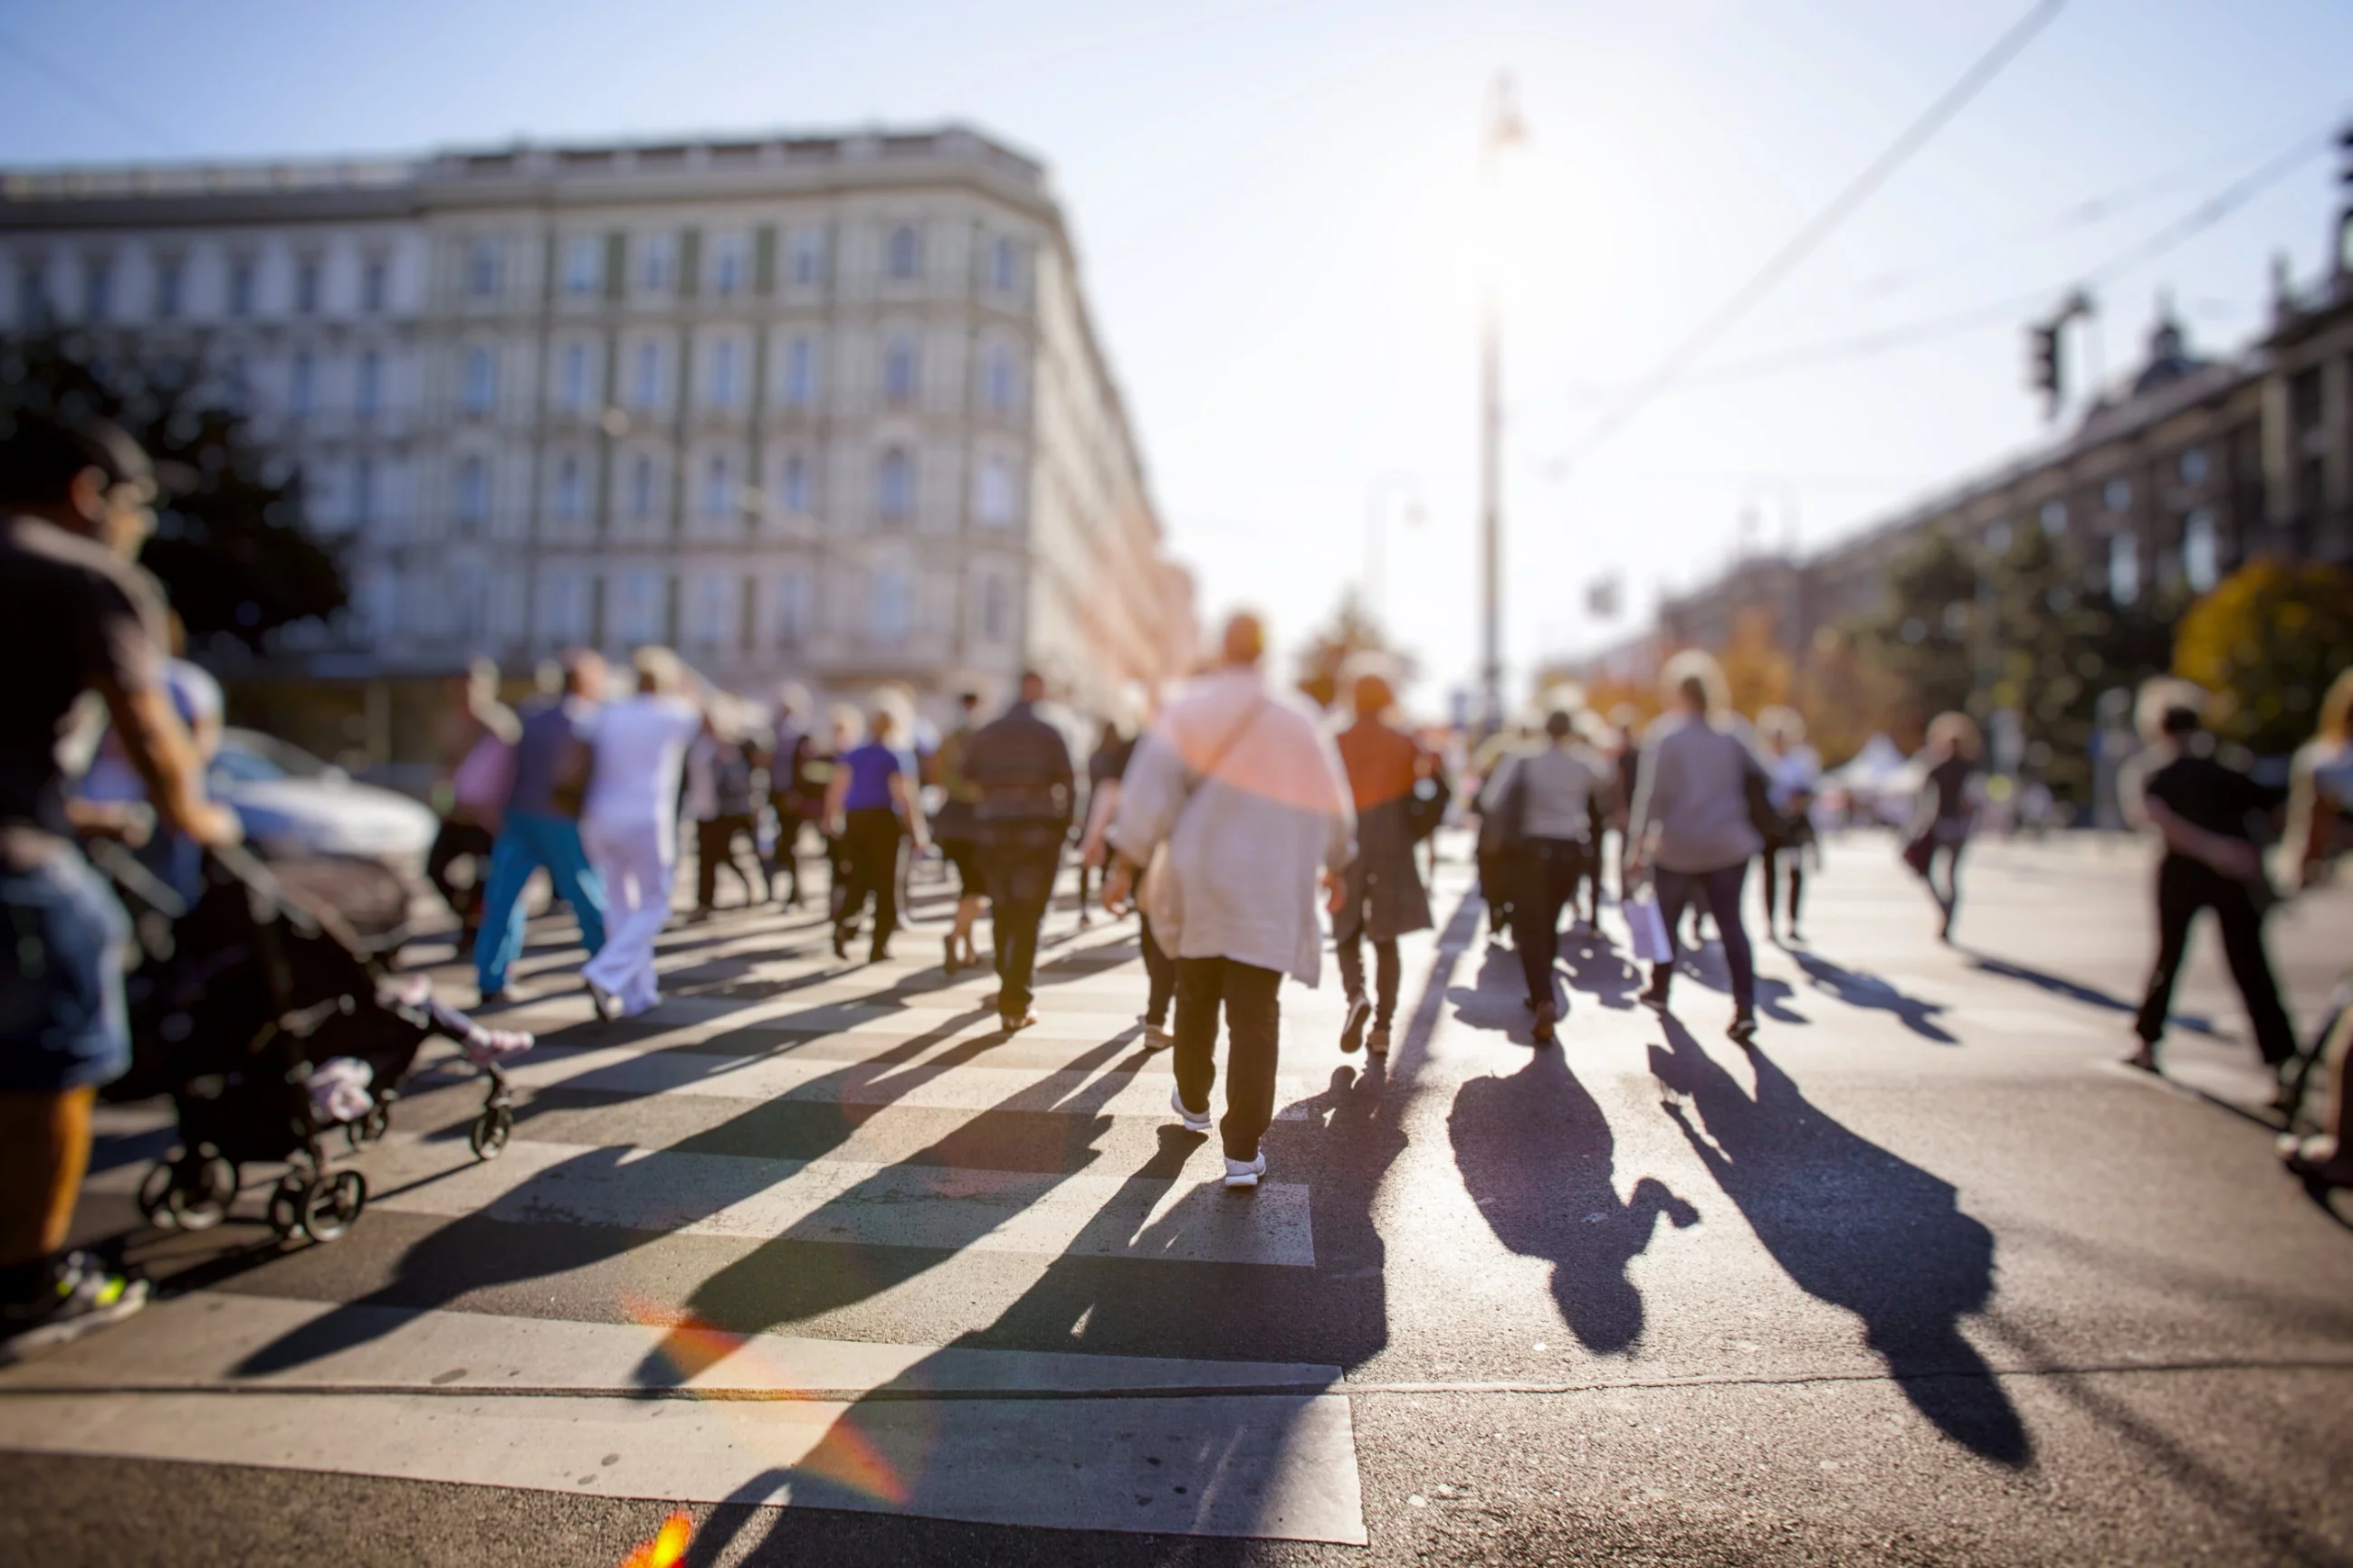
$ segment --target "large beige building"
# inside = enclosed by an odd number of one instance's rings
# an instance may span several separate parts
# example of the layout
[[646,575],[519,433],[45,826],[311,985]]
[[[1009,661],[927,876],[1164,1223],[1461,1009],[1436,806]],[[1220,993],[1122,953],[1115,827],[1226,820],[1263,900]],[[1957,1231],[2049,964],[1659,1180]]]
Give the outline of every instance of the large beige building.
[[760,693],[786,679],[852,698],[884,681],[905,682],[934,709],[967,684],[1000,694],[1025,663],[1043,668],[1078,708],[1103,710],[1120,683],[1176,673],[1195,654],[1190,581],[1166,555],[1134,435],[1084,302],[1071,240],[1039,164],[965,129],[935,132],[458,153],[384,163],[41,171],[0,175],[0,317],[15,331],[63,327],[98,355],[190,360],[252,411],[259,436],[302,472],[313,524],[347,541],[353,612],[280,667],[363,682],[449,670],[474,653],[522,664],[571,644],[672,643],[723,683]]

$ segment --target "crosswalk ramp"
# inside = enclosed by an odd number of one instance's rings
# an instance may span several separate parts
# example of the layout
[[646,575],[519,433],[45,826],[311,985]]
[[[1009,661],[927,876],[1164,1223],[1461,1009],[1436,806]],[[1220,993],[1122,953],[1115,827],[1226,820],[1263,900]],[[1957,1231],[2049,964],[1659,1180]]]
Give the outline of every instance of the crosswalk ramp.
[[[389,1137],[353,1158],[373,1195],[327,1274],[276,1275],[268,1260],[226,1287],[174,1295],[121,1328],[0,1375],[0,1447],[344,1473],[685,1502],[809,1505],[1005,1524],[1356,1543],[1366,1541],[1349,1406],[1336,1366],[1087,1352],[1020,1314],[1067,1297],[1072,1267],[1109,1303],[1162,1298],[1170,1265],[1191,1268],[1184,1288],[1262,1291],[1316,1270],[1314,1193],[1281,1168],[1253,1194],[1226,1193],[1216,1144],[1171,1131],[1168,1057],[1143,1050],[1134,1020],[1145,984],[1131,927],[1061,946],[1040,993],[1039,1028],[1008,1037],[987,1005],[986,974],[947,983],[915,961],[849,967],[744,918],[665,951],[667,1003],[648,1017],[597,1026],[559,961],[543,961],[513,1017],[545,1042],[515,1067],[515,1137],[499,1160],[475,1163],[460,1131],[480,1095],[467,1081],[415,1083]],[[534,1301],[436,1286],[450,1270],[527,1281],[539,1258],[638,1260]],[[895,1342],[893,1287],[967,1305],[945,1344]],[[865,1302],[856,1338],[795,1337],[796,1321]],[[122,1158],[91,1175],[93,1194],[127,1199],[144,1163]],[[758,1283],[779,1267],[828,1276],[772,1309]],[[1286,1075],[1277,1102],[1297,1128],[1315,1085]],[[236,1214],[258,1216],[269,1172],[252,1172]],[[720,990],[677,978],[725,971]]]

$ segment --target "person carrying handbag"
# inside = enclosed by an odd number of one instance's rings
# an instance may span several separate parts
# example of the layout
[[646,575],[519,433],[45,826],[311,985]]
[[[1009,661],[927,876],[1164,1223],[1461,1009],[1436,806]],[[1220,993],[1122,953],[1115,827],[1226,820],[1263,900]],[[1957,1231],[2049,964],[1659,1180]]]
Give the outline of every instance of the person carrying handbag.
[[524,946],[527,912],[522,895],[534,870],[546,868],[556,895],[573,910],[586,951],[593,957],[605,942],[605,895],[602,880],[588,860],[578,823],[586,788],[594,724],[606,683],[606,666],[595,652],[578,649],[565,658],[563,693],[533,708],[523,718],[515,748],[513,781],[490,858],[482,921],[472,951],[481,1002],[486,1005],[505,1001],[508,972]]
[[1349,788],[1334,744],[1303,699],[1269,690],[1261,670],[1265,631],[1256,616],[1241,613],[1224,627],[1220,667],[1174,694],[1141,743],[1124,776],[1118,816],[1107,837],[1118,856],[1104,881],[1103,903],[1115,911],[1126,905],[1140,870],[1158,858],[1144,903],[1157,940],[1177,960],[1172,1110],[1188,1131],[1210,1132],[1216,1043],[1221,1012],[1229,1036],[1226,1116],[1219,1122],[1228,1189],[1253,1190],[1267,1172],[1261,1140],[1273,1117],[1279,1052],[1281,982],[1287,973],[1312,986],[1319,980],[1322,940],[1317,888],[1333,896],[1356,849]]
[[[1433,775],[1435,762],[1414,739],[1388,722],[1397,700],[1389,681],[1377,673],[1363,673],[1354,680],[1351,692],[1356,721],[1336,738],[1356,811],[1358,851],[1347,868],[1333,927],[1338,962],[1349,1005],[1340,1043],[1344,1054],[1367,1045],[1375,1057],[1388,1054],[1402,981],[1398,938],[1409,932],[1430,929],[1434,921],[1414,854],[1431,800],[1442,810],[1442,796],[1418,795],[1417,786]],[[1366,995],[1363,946],[1370,940],[1376,968],[1374,995]]]
[[1704,898],[1721,936],[1736,1008],[1727,1037],[1746,1047],[1756,1036],[1754,959],[1744,925],[1742,895],[1748,862],[1763,848],[1764,839],[1753,824],[1749,783],[1760,766],[1730,719],[1721,668],[1705,653],[1688,649],[1668,661],[1661,683],[1677,709],[1659,720],[1645,737],[1628,832],[1629,876],[1633,882],[1651,879],[1668,935],[1667,958],[1656,963],[1641,1001],[1663,1011],[1668,1004],[1674,966],[1673,936],[1683,909],[1696,892]]

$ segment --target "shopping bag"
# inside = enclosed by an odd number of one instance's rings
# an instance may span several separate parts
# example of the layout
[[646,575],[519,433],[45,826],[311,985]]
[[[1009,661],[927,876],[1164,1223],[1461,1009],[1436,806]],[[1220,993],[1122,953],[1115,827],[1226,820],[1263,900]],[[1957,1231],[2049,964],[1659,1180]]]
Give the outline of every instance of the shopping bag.
[[1655,964],[1672,963],[1672,950],[1667,927],[1654,892],[1646,888],[1634,896],[1622,901],[1621,908],[1629,927],[1630,944],[1633,955],[1638,961]]

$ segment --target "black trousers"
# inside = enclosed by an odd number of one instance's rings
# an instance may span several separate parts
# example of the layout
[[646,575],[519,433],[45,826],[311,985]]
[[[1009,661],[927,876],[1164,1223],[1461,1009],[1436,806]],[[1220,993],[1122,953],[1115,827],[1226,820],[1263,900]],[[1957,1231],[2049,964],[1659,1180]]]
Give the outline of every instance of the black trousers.
[[[1745,929],[1741,900],[1748,861],[1704,872],[1679,872],[1662,867],[1653,871],[1653,882],[1672,947],[1683,908],[1696,894],[1704,900],[1724,947],[1736,1007],[1744,1012],[1753,1009],[1755,987],[1753,955]],[[1653,984],[1662,994],[1668,987],[1672,971],[1672,963],[1654,966]]]
[[1530,1005],[1541,1008],[1553,1001],[1552,972],[1557,951],[1557,928],[1561,910],[1573,904],[1588,858],[1586,845],[1572,839],[1532,837],[1522,844],[1514,920],[1514,942],[1521,961]]
[[1176,960],[1164,952],[1155,938],[1149,920],[1138,910],[1143,955],[1148,981],[1148,997],[1145,1021],[1151,1025],[1164,1026],[1167,1024],[1176,982]]
[[[748,814],[723,816],[696,822],[697,867],[696,882],[696,908],[707,910],[714,906],[718,871],[723,862],[743,887],[746,904],[765,901],[770,895],[765,870],[757,863],[755,819]],[[739,834],[753,846],[748,865],[736,858],[735,847]],[[761,872],[762,891],[755,901],[753,892],[753,871]]]
[[792,797],[772,794],[770,801],[776,821],[776,835],[769,860],[772,893],[776,879],[780,876],[786,880],[786,900],[797,905],[801,895],[798,843],[803,824],[807,819],[797,808],[797,802]]
[[1219,1126],[1225,1156],[1243,1162],[1257,1157],[1260,1142],[1273,1117],[1279,1053],[1281,972],[1219,957],[1176,960],[1173,1063],[1178,1090],[1186,1106],[1208,1108],[1217,1076],[1215,1051],[1221,1007],[1229,1034],[1227,1110]]
[[872,943],[877,954],[897,926],[896,888],[901,832],[897,814],[889,808],[878,807],[847,811],[840,842],[844,869],[841,897],[833,915],[838,925],[854,924],[871,896],[876,908]]
[[[1374,1026],[1384,1030],[1392,1026],[1401,987],[1401,960],[1397,939],[1370,939],[1375,956]],[[1366,941],[1359,921],[1356,930],[1335,944],[1345,994],[1352,1002],[1366,994],[1363,947]]]
[[2259,1049],[2265,1062],[2275,1067],[2295,1054],[2294,1029],[2283,1005],[2263,939],[2262,919],[2246,885],[2189,858],[2168,854],[2159,864],[2156,890],[2160,949],[2136,1025],[2141,1039],[2153,1045],[2162,1037],[2178,973],[2186,953],[2190,927],[2200,909],[2211,909],[2216,914],[2227,964],[2247,1009]]
[[[426,877],[470,934],[480,925],[494,837],[490,829],[470,821],[444,818],[427,854]],[[474,867],[472,880],[460,884],[452,876],[456,860],[470,857]]]
[[1480,851],[1476,857],[1481,895],[1488,911],[1490,936],[1500,934],[1511,921],[1516,889],[1514,884],[1513,858],[1507,851]]
[[1000,982],[999,1014],[1016,1019],[1026,1015],[1034,995],[1033,982],[1040,930],[1059,868],[1060,847],[986,847],[980,853],[990,896],[996,972]]

